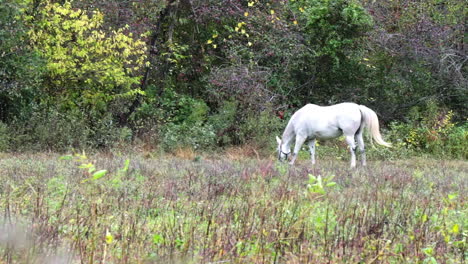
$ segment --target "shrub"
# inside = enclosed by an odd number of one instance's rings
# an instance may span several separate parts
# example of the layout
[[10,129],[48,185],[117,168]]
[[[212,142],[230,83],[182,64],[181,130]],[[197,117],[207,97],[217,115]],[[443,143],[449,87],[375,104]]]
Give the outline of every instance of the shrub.
[[9,141],[8,126],[5,124],[1,122],[0,123],[0,152],[5,151],[8,149],[9,145],[8,146]]
[[218,112],[212,115],[208,118],[208,122],[213,128],[216,132],[217,140],[216,138],[216,143],[221,146],[235,143],[240,141],[237,135],[237,130],[238,128],[236,123],[238,115],[238,101],[225,101],[221,106],[218,111]]
[[53,108],[49,110],[42,109],[35,112],[28,118],[14,120],[9,127],[9,137],[13,149],[18,150],[41,150],[45,149],[61,151],[73,148],[81,148],[110,147],[121,141],[127,141],[131,139],[132,135],[131,130],[125,127],[121,128],[117,126],[115,121],[110,113],[98,114],[100,113],[90,113],[86,114],[77,110],[71,110],[64,112]]
[[184,148],[188,147],[197,150],[205,150],[210,148],[215,145],[216,135],[212,126],[208,124],[204,124],[200,122],[193,123],[185,122],[180,124],[169,123],[162,127],[161,137],[160,144],[163,149],[167,151],[174,151],[180,148]]
[[410,112],[409,117],[407,122],[395,122],[390,125],[390,138],[396,148],[400,150],[410,150],[430,154],[441,157],[468,158],[468,140],[467,124],[465,123],[458,126],[452,121],[453,115],[453,111],[444,109],[437,106],[435,102],[432,101],[427,103],[424,109],[415,106]]
[[159,143],[164,150],[169,151],[174,151],[179,148],[190,148],[194,150],[205,150],[214,146],[216,137],[215,130],[212,125],[207,122],[209,108],[203,101],[194,99],[190,97],[172,94],[183,99],[176,105],[168,104],[168,109],[172,111],[165,124],[160,126],[160,136],[161,138]]
[[443,153],[448,155],[453,157],[458,158],[468,159],[468,124],[466,123],[461,126],[454,127],[446,137],[445,148],[445,153]]
[[263,148],[270,149],[276,146],[275,136],[280,136],[285,126],[285,122],[284,122],[273,114],[272,111],[264,110],[263,112],[257,113],[252,112],[248,114],[246,119],[244,123],[240,126],[240,131],[239,133],[242,143],[254,143],[258,146]]

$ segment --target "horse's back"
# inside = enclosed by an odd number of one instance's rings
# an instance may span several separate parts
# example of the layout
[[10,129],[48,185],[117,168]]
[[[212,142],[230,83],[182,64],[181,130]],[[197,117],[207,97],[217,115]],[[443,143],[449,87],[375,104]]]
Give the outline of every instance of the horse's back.
[[308,104],[303,107],[296,112],[299,115],[305,115],[309,117],[327,118],[328,119],[336,117],[338,118],[351,119],[356,119],[356,118],[360,119],[360,114],[359,105],[354,103],[346,102],[345,103],[341,103],[333,105],[327,106],[321,106],[313,104]]
[[353,103],[341,103],[336,105],[326,106],[320,106],[313,104],[307,104],[296,112],[293,116],[291,121],[293,122],[297,134],[301,131],[310,135],[314,134],[319,137],[323,136],[326,137],[335,137],[340,133],[332,131],[342,131],[346,133],[353,133],[360,127],[361,121],[361,113],[357,104]]

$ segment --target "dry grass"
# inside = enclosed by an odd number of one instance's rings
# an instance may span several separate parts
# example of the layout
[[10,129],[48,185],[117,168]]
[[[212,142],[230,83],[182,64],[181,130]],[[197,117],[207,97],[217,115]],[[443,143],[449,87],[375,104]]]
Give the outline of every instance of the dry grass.
[[265,158],[265,154],[258,151],[257,147],[253,145],[244,145],[242,146],[235,146],[227,148],[224,152],[224,155],[227,159],[232,160],[241,161],[243,160],[255,158],[255,159],[260,160],[262,155],[262,158]]
[[[440,263],[461,263],[466,257],[467,206],[466,199],[468,165],[466,161],[443,161],[424,159],[416,159],[405,161],[371,161],[367,168],[349,169],[348,162],[323,157],[315,167],[311,168],[308,159],[299,160],[297,166],[291,168],[270,158],[262,158],[249,148],[228,149],[224,155],[197,159],[198,155],[191,150],[179,150],[175,156],[152,156],[119,152],[99,153],[79,162],[59,159],[60,155],[51,153],[17,154],[0,154],[0,209],[2,213],[0,233],[0,263],[406,263],[421,263],[436,260]],[[324,181],[321,186],[309,179],[309,174],[320,175]],[[93,180],[93,173],[105,168],[109,172],[101,178]],[[91,173],[85,166],[91,164],[97,169]],[[129,168],[125,169],[126,158],[130,159]]]

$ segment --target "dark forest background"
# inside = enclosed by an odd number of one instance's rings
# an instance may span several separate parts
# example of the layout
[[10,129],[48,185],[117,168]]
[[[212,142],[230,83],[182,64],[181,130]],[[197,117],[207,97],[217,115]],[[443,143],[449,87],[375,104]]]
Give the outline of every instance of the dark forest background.
[[267,149],[274,143],[274,136],[280,133],[292,113],[306,103],[326,105],[349,101],[367,105],[378,113],[385,135],[397,148],[467,158],[467,79],[466,2],[461,0],[405,0],[383,1],[361,0],[269,0],[262,1],[220,0],[144,0],[134,1],[96,0],[78,1],[0,0],[0,151],[47,150],[61,151],[73,148],[110,148],[122,143],[141,143],[171,151],[177,148],[206,150],[229,146],[248,144]]

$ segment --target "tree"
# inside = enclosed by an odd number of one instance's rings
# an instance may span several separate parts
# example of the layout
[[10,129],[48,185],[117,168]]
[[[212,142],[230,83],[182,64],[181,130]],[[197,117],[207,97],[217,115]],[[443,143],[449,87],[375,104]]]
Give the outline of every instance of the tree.
[[459,117],[463,118],[466,114],[466,103],[468,96],[466,73],[467,69],[466,48],[464,41],[466,9],[465,1],[449,1],[429,0],[421,1],[409,0],[387,1],[375,1],[361,0],[376,22],[374,30],[369,35],[367,45],[367,64],[372,66],[367,75],[366,85],[369,91],[368,97],[377,101],[382,113],[389,119],[401,119],[413,106],[423,106],[434,100],[444,106],[452,109],[459,113]]
[[23,1],[0,0],[0,121],[7,122],[15,116],[22,114],[27,116],[30,111],[34,100],[35,92],[41,80],[42,74],[43,61],[39,57],[28,45],[27,30],[23,22],[23,10],[24,6]]
[[45,6],[41,9],[36,17],[30,16],[28,20],[30,27],[29,36],[36,51],[46,60],[47,80],[45,85],[47,96],[54,101],[58,98],[67,109],[82,105],[98,109],[105,110],[108,103],[121,98],[131,98],[142,92],[139,88],[142,69],[145,64],[146,56],[146,44],[130,33],[126,33],[128,26],[110,31],[102,28],[104,16],[99,10],[88,12],[73,7],[69,1],[62,4],[46,2]]
[[304,38],[307,45],[311,50],[311,64],[310,68],[314,70],[314,81],[305,86],[301,96],[317,103],[329,104],[344,101],[362,101],[365,94],[361,89],[365,66],[362,62],[364,58],[364,52],[363,43],[365,43],[367,33],[372,29],[373,21],[371,17],[357,1],[347,0],[321,0],[317,1],[305,0],[290,1],[291,7],[297,18],[300,28],[300,32]]

